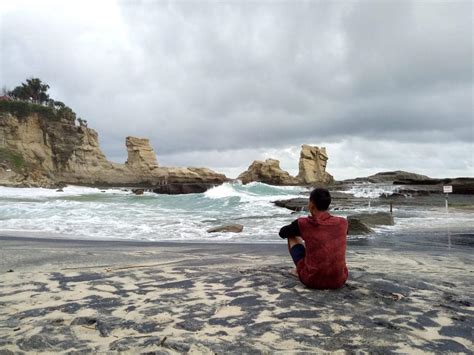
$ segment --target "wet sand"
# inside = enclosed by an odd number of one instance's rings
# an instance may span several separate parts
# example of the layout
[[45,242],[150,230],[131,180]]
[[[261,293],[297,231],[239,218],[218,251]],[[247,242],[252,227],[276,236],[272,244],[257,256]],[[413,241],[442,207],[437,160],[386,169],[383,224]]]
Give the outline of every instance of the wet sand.
[[329,291],[316,291],[305,288],[290,272],[292,265],[284,244],[195,244],[80,241],[10,237],[0,237],[0,354],[23,352],[111,352],[126,351],[134,353],[251,353],[345,351],[363,351],[383,353],[398,352],[472,353],[474,320],[474,261],[471,235],[452,235],[448,245],[442,236],[407,236],[349,242],[347,257],[350,277],[344,289]]

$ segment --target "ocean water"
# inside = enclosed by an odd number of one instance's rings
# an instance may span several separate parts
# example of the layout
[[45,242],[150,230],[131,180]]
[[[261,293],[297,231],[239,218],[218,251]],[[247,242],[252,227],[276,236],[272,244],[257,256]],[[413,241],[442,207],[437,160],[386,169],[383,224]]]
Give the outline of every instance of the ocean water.
[[[160,195],[148,192],[139,197],[124,189],[111,189],[103,190],[87,187],[67,186],[62,193],[55,190],[36,188],[14,188],[0,187],[0,235],[44,236],[76,239],[166,241],[231,242],[260,243],[282,241],[278,236],[279,228],[306,213],[302,212],[295,213],[289,210],[274,206],[273,200],[301,197],[310,190],[300,187],[277,187],[259,183],[244,185],[237,183],[227,183],[199,194],[177,195]],[[447,211],[441,203],[428,206],[418,205],[396,206],[394,210],[395,226],[376,228],[377,233],[388,234],[413,230],[430,231],[474,231],[474,215],[472,210],[454,209]],[[370,204],[371,198],[375,202],[381,194],[395,192],[397,187],[390,185],[368,185],[353,186],[348,192],[359,198],[350,208],[333,211],[335,215],[345,215],[361,212],[387,211],[387,205]],[[227,223],[239,223],[245,226],[242,233],[207,233],[207,229]]]

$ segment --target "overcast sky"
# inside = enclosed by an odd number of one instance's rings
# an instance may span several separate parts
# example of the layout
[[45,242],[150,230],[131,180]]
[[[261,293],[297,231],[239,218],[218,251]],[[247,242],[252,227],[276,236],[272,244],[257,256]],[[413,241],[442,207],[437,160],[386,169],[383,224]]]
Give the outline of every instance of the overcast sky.
[[30,77],[39,77],[51,86],[51,96],[68,104],[99,133],[101,147],[109,159],[119,162],[126,161],[125,136],[149,137],[162,166],[207,166],[233,177],[247,168],[253,160],[271,157],[280,160],[283,168],[297,174],[300,145],[304,143],[328,147],[328,171],[338,179],[363,176],[381,171],[401,169],[437,177],[474,176],[473,57],[473,3],[469,1],[116,1],[0,1],[0,85],[11,89]]

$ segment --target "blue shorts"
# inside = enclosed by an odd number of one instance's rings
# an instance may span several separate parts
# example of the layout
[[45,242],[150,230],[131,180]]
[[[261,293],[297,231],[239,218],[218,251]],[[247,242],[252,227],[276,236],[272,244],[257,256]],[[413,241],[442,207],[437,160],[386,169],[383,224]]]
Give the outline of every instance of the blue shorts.
[[290,250],[290,254],[295,264],[296,266],[300,260],[304,259],[305,255],[305,246],[301,244],[295,244]]

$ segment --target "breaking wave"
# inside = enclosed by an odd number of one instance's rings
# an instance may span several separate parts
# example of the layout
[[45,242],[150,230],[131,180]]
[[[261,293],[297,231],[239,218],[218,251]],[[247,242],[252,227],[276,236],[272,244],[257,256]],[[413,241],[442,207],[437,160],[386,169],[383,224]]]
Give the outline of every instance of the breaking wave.
[[400,187],[396,185],[380,184],[374,184],[368,183],[366,184],[361,184],[352,186],[349,190],[341,191],[340,192],[351,194],[358,198],[378,198],[384,195],[391,195],[394,193],[398,192]]

